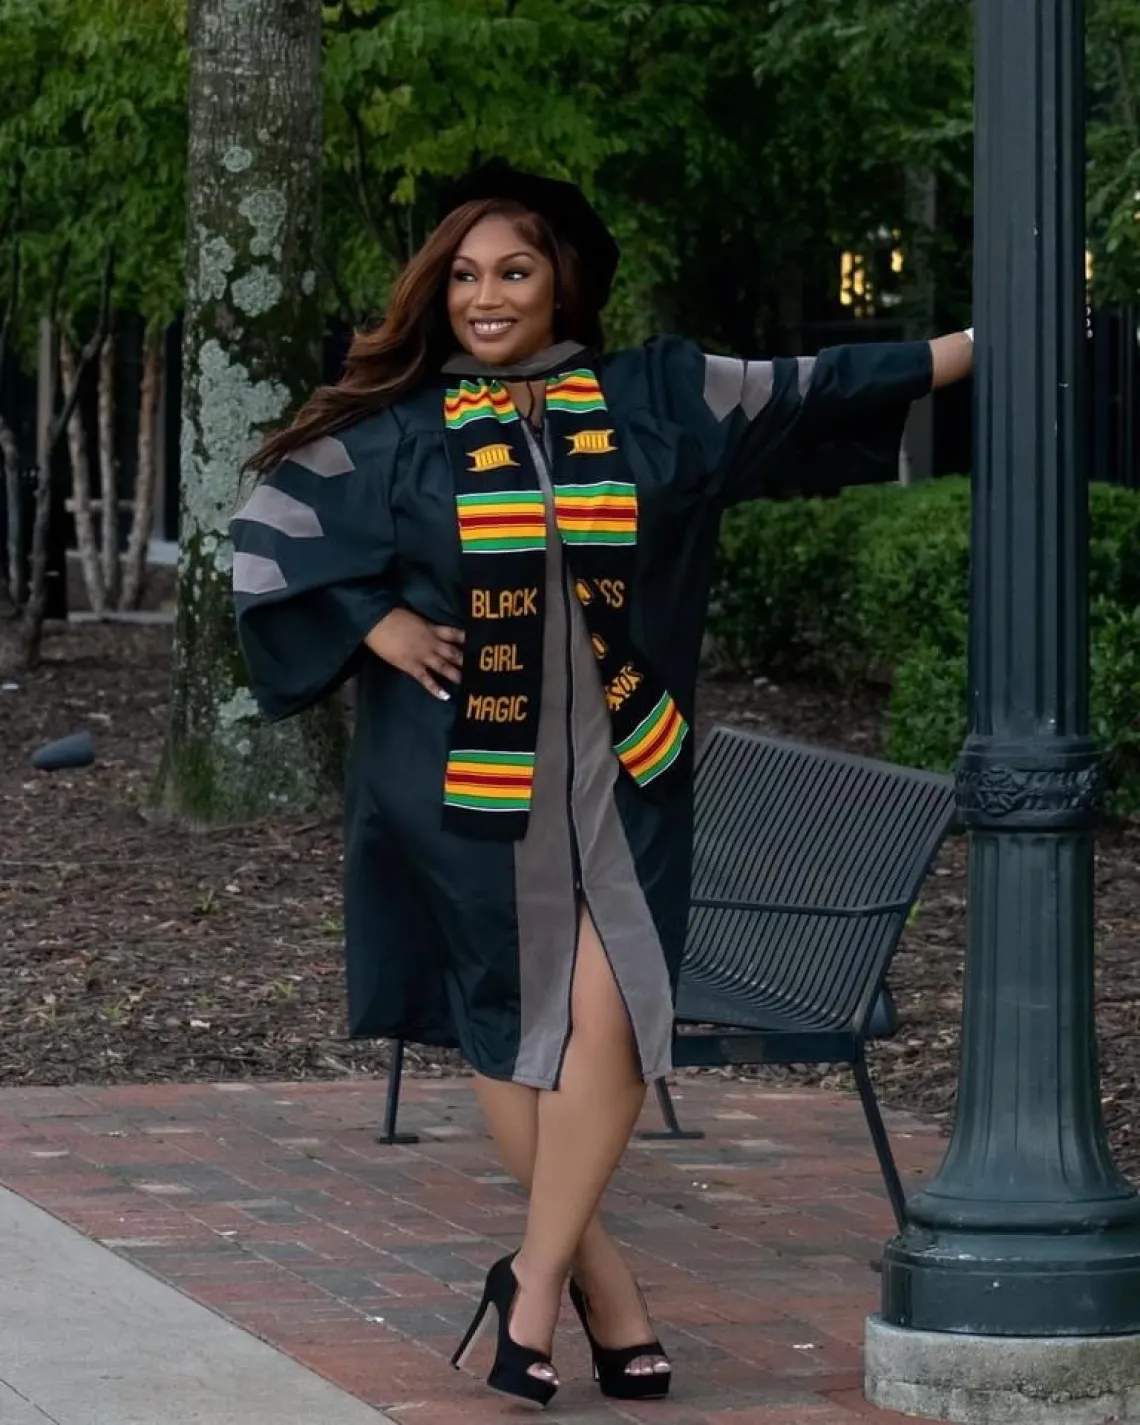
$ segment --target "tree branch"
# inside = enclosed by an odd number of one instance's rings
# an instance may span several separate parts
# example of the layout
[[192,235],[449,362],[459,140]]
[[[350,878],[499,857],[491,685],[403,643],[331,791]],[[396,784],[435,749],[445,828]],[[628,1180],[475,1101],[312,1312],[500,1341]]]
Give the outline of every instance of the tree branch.
[[2,375],[6,360],[8,343],[17,308],[21,273],[21,250],[19,240],[14,237],[10,262],[8,293],[4,304],[2,320],[0,318],[0,375]]
[[317,266],[331,286],[336,296],[341,316],[348,325],[354,328],[359,324],[360,315],[355,309],[350,296],[335,266],[325,253],[321,252],[317,258]]
[[[4,561],[6,576],[3,582],[11,605],[18,608],[23,596],[23,576],[21,566],[21,523],[19,469],[19,452],[14,433],[0,411],[0,466],[3,472],[3,491],[1,497],[5,511],[7,535]],[[0,326],[0,380],[4,372],[10,335],[18,306],[21,277],[21,248],[19,238],[13,235],[9,285]],[[11,230],[15,230],[15,203],[10,214]]]
[[[98,317],[96,327],[82,349],[76,367],[76,378],[61,408],[52,419],[48,439],[48,459],[55,447],[70,418],[78,400],[84,374],[93,361],[97,359],[109,330],[112,292],[114,275],[114,252],[109,248],[105,255]],[[59,300],[57,287],[55,301]]]
[[1125,43],[1117,27],[1113,25],[1111,43],[1120,89],[1120,101],[1125,120],[1137,141],[1140,141],[1140,117],[1131,85],[1128,58],[1125,49]]
[[368,188],[365,157],[366,137],[359,111],[346,105],[345,108],[354,134],[354,173],[358,203],[361,213],[379,245],[383,248],[385,243]]
[[22,202],[23,162],[17,162],[10,202],[6,210],[3,224],[0,228],[0,244],[11,237],[12,243],[8,291],[0,324],[0,378],[2,375],[7,353],[7,345],[17,309],[21,276],[21,248],[17,227]]
[[58,325],[61,296],[71,253],[71,244],[69,239],[62,246],[57,257],[48,310],[48,316],[53,325]]

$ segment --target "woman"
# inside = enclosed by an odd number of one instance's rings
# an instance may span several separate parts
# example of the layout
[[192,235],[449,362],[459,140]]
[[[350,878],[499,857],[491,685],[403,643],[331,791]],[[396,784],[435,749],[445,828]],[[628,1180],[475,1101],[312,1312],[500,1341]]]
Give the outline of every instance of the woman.
[[555,1394],[552,1339],[567,1279],[606,1394],[624,1399],[666,1395],[671,1367],[649,1324],[640,1291],[596,1213],[652,1082],[670,1069],[673,994],[685,940],[691,836],[692,711],[700,645],[720,515],[731,503],[791,491],[820,448],[846,442],[894,456],[909,403],[971,369],[971,341],[965,334],[924,343],[836,348],[814,360],[735,362],[671,337],[604,358],[599,318],[618,262],[616,243],[580,191],[492,162],[455,187],[439,226],[397,281],[383,326],[356,337],[340,384],[317,391],[289,429],[272,436],[251,464],[268,475],[233,523],[238,627],[255,694],[270,718],[300,712],[358,673],[358,712],[347,783],[346,922],[351,1032],[462,1047],[503,1163],[531,1192],[522,1248],[492,1268],[475,1327],[496,1307],[499,1336],[490,1385],[543,1404]]

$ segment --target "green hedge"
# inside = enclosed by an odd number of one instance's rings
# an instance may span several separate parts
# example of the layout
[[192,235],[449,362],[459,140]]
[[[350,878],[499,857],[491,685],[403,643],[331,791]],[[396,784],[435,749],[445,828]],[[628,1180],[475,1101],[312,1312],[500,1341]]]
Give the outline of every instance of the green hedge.
[[[724,523],[710,625],[717,657],[729,666],[849,685],[872,676],[890,676],[887,745],[891,756],[904,763],[947,769],[959,753],[965,734],[967,615],[970,492],[967,480],[953,477],[906,488],[895,486],[852,489],[834,500],[751,504],[732,511]],[[1114,812],[1140,813],[1140,493],[1096,484],[1091,491],[1090,589],[1091,597],[1092,729],[1106,753]]]

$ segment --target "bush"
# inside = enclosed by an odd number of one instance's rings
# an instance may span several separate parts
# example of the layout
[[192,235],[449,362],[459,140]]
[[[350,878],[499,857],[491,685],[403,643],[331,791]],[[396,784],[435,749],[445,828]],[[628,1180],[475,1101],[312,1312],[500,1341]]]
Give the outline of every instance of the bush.
[[734,668],[760,668],[776,674],[846,680],[861,673],[861,637],[853,601],[856,586],[855,566],[867,526],[891,502],[886,488],[867,487],[850,490],[834,500],[802,500],[749,504],[735,508],[724,518],[709,626],[719,659]]
[[[893,685],[887,713],[887,747],[899,762],[946,770],[959,754],[966,731],[966,663],[969,548],[969,483],[956,477],[905,488],[893,486],[848,491],[837,500],[755,504],[731,513],[725,522],[710,628],[723,659],[740,667],[847,684],[885,668]],[[1091,729],[1103,747],[1114,812],[1140,814],[1140,493],[1097,484],[1090,492],[1090,557]]]
[[911,650],[895,669],[891,695],[888,706],[886,746],[890,757],[899,763],[942,771],[950,769],[961,750],[966,732],[966,663],[964,658],[951,656],[932,644],[922,643]]
[[1094,601],[1091,658],[1091,731],[1101,744],[1110,796],[1110,810],[1123,817],[1140,815],[1140,606],[1123,608],[1103,598]]
[[966,649],[969,563],[969,486],[966,480],[946,478],[922,487],[920,498],[913,498],[914,491],[891,486],[894,496],[867,525],[855,557],[853,601],[856,607],[860,639],[868,660],[894,668],[919,644],[953,657],[960,656]]

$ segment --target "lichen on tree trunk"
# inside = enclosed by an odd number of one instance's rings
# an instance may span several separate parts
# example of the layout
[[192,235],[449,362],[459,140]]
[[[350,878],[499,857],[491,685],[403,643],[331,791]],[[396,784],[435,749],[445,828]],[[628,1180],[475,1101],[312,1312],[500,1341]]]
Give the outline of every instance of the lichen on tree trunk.
[[235,638],[230,591],[232,556],[226,525],[242,498],[241,466],[267,427],[280,423],[320,380],[321,313],[316,291],[321,141],[320,4],[318,0],[191,0],[189,15],[191,57],[188,198],[187,298],[184,331],[181,460],[182,509],[171,721],[157,792],[161,807],[197,825],[251,819],[276,808],[318,805],[339,787],[345,741],[340,706],[334,702],[288,724],[266,727],[255,706]]

